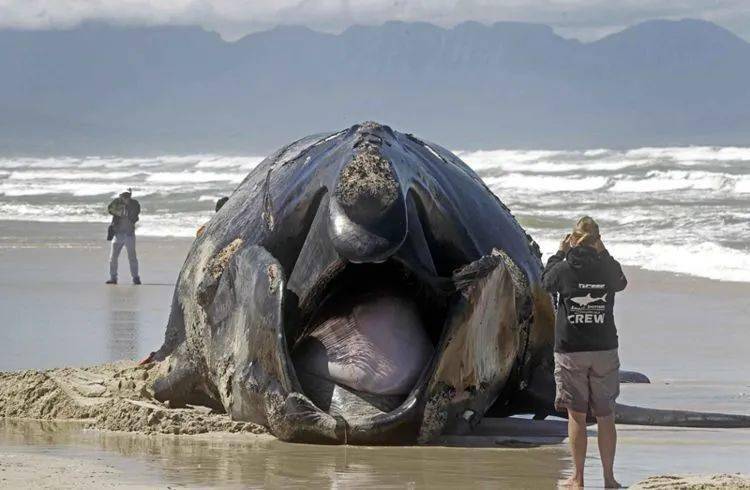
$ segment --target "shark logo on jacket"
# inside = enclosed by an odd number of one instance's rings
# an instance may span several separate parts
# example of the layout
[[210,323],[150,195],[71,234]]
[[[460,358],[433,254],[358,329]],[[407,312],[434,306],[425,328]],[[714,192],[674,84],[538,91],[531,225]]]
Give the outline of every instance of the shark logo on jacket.
[[589,292],[585,295],[581,296],[574,296],[569,299],[569,310],[568,320],[571,324],[580,325],[603,325],[605,321],[605,311],[607,299],[606,291],[603,295],[596,297]]
[[595,298],[591,296],[591,293],[589,293],[585,296],[581,297],[574,297],[570,298],[570,301],[580,306],[585,307],[592,303],[599,301],[606,302],[606,295],[604,296]]

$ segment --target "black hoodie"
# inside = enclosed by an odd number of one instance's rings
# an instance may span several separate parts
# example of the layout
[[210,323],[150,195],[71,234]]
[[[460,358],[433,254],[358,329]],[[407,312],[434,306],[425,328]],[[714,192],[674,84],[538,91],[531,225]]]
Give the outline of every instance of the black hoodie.
[[615,292],[625,289],[627,282],[620,265],[606,250],[600,254],[593,247],[579,246],[570,249],[566,255],[561,251],[550,257],[542,276],[543,287],[550,292],[558,294],[558,301],[555,332],[555,352],[599,351],[618,348],[618,340],[613,311]]

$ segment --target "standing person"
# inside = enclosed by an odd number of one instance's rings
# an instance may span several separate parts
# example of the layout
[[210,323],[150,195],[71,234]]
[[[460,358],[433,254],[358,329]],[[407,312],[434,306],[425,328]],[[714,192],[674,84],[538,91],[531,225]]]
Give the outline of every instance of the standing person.
[[105,284],[117,284],[118,278],[118,259],[123,246],[127,249],[129,263],[133,284],[140,285],[141,281],[139,276],[138,263],[136,252],[135,223],[139,220],[140,206],[139,202],[132,198],[132,190],[128,189],[111,202],[108,207],[108,211],[112,216],[112,221],[108,231],[108,239],[112,241],[110,259],[110,278]]
[[557,253],[550,258],[542,275],[542,283],[547,290],[558,295],[555,331],[555,350],[556,410],[567,410],[569,440],[576,472],[564,483],[569,487],[584,487],[584,467],[587,448],[586,418],[589,411],[596,418],[598,426],[598,443],[606,488],[622,488],[614,477],[613,466],[617,439],[614,418],[615,401],[619,393],[619,372],[618,339],[613,313],[615,293],[625,289],[627,282],[620,265],[607,251],[601,239],[598,224],[590,217],[584,216],[577,223],[572,233],[563,238]]

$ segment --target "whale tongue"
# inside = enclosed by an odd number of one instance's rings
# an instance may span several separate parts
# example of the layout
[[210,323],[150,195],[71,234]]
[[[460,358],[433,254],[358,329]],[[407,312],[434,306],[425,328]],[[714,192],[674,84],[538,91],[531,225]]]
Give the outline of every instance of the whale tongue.
[[433,355],[433,347],[424,329],[415,303],[406,297],[383,292],[378,292],[340,299],[325,307],[305,336],[294,348],[292,356],[300,380],[306,389],[328,385],[332,390],[334,385],[356,393],[373,403],[373,395],[378,396],[387,403],[389,398],[401,399],[410,392]]

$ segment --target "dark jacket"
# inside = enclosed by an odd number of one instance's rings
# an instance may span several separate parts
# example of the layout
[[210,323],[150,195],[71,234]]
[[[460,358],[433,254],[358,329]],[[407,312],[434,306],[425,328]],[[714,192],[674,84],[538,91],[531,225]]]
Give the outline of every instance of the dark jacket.
[[555,352],[598,351],[618,348],[618,340],[613,311],[614,307],[615,292],[625,289],[627,281],[618,262],[605,251],[600,254],[593,248],[585,246],[571,248],[566,255],[559,251],[549,259],[542,276],[542,284],[547,291],[558,294],[555,334]]
[[119,197],[111,202],[108,207],[108,211],[112,216],[112,221],[111,225],[115,234],[135,235],[135,223],[139,220],[140,206],[138,201],[131,198],[126,204],[123,198]]

